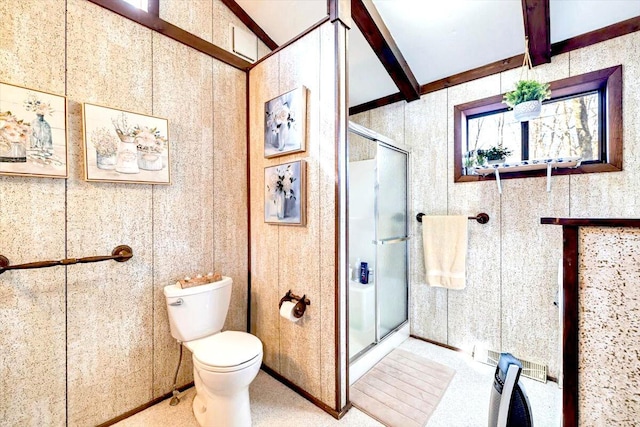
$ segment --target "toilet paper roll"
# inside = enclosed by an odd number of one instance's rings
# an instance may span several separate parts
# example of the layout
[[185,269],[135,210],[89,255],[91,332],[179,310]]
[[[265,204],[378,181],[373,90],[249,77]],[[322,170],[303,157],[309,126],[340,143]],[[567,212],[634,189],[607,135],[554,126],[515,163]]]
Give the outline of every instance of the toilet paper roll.
[[284,301],[286,302],[283,302],[280,308],[280,315],[284,318],[290,321],[295,322],[299,321],[300,319],[301,318],[296,318],[293,313],[294,312],[294,308],[296,304],[295,302],[288,301]]

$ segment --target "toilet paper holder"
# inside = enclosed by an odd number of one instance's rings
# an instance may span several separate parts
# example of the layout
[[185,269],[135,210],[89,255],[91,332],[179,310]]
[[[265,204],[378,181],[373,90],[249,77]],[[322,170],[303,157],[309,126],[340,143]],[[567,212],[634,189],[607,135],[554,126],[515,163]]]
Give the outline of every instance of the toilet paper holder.
[[285,295],[285,296],[281,298],[279,304],[279,309],[282,305],[284,301],[297,301],[294,307],[293,313],[294,317],[298,318],[302,317],[305,311],[307,306],[310,305],[310,300],[306,297],[306,293],[301,297],[294,295],[290,289]]

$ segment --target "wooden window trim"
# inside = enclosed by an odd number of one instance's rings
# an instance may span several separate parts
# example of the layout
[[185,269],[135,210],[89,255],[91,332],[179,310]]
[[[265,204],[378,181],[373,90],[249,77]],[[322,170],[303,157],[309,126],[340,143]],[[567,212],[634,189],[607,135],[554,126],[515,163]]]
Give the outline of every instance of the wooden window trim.
[[[606,88],[605,95],[606,106],[605,111],[606,141],[607,147],[605,163],[586,164],[574,169],[557,169],[553,170],[553,175],[564,175],[622,171],[623,148],[622,143],[622,65],[608,68],[551,82],[552,100],[580,92],[584,92]],[[472,182],[486,180],[496,180],[494,175],[482,176],[462,174],[462,142],[466,140],[466,120],[467,116],[503,109],[503,94],[454,106],[454,182]],[[546,176],[546,169],[527,172],[515,172],[501,175],[501,179],[507,179]]]

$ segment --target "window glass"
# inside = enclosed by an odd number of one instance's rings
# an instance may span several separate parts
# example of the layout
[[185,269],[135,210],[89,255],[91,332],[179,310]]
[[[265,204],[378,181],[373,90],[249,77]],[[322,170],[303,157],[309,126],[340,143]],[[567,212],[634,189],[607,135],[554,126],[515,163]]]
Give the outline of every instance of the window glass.
[[476,153],[480,150],[487,150],[496,145],[500,145],[512,151],[505,161],[519,161],[522,159],[521,140],[521,123],[515,120],[512,111],[502,111],[502,112],[477,116],[468,119],[467,138],[468,142],[466,151]]
[[148,0],[124,0],[125,2],[130,4],[146,12],[148,12]]
[[583,162],[590,161],[599,161],[603,158],[600,151],[599,130],[599,97],[597,92],[560,100],[543,104],[541,116],[529,122],[529,159],[568,157],[569,156],[581,156]]
[[504,111],[479,115],[467,119],[467,152],[475,153],[479,150],[487,150],[494,146],[501,146],[511,151],[504,162],[517,162],[524,160],[555,158],[573,156],[581,156],[583,162],[602,160],[599,139],[599,113],[600,109],[598,91],[554,101],[543,104],[540,117],[525,124],[515,120],[512,111]]

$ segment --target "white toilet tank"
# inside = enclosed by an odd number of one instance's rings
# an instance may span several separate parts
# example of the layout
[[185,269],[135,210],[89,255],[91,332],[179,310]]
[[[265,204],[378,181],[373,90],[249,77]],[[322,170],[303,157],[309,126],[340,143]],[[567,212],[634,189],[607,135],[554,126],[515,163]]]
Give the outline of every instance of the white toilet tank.
[[177,284],[164,287],[164,292],[166,299],[171,335],[181,342],[187,342],[220,332],[224,324],[230,303],[232,287],[232,278],[224,277],[219,281],[183,289]]

